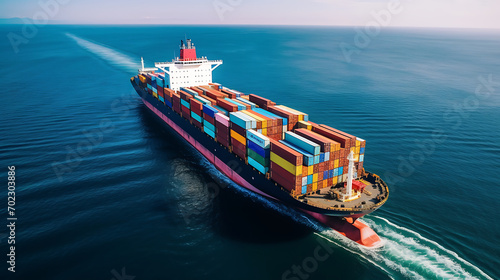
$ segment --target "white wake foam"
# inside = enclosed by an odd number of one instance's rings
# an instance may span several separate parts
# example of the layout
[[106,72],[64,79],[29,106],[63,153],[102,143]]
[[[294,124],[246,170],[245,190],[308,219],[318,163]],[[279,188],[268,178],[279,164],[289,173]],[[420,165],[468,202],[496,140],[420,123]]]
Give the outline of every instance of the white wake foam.
[[400,271],[407,276],[412,278],[427,279],[431,278],[458,279],[493,279],[475,266],[462,258],[456,253],[446,248],[434,241],[424,237],[417,232],[397,225],[384,218],[375,216],[370,216],[362,220],[378,233],[382,238],[386,239],[386,243],[382,251],[367,252],[371,257],[388,265]]
[[94,43],[69,33],[64,34],[74,40],[78,45],[102,59],[113,66],[124,70],[131,73],[136,73],[139,68],[139,62],[134,60],[128,56],[120,52],[100,44]]
[[266,207],[276,210],[298,222],[311,227],[317,231],[315,234],[358,256],[386,273],[393,279],[399,275],[412,279],[487,279],[492,280],[492,278],[475,266],[462,258],[456,253],[445,248],[436,242],[426,238],[414,231],[397,225],[384,218],[375,216],[368,216],[361,220],[378,233],[384,243],[383,248],[373,249],[368,249],[348,239],[334,230],[328,229],[320,223],[298,211],[263,197],[235,184],[218,170],[204,157],[201,162],[211,173],[246,196]]

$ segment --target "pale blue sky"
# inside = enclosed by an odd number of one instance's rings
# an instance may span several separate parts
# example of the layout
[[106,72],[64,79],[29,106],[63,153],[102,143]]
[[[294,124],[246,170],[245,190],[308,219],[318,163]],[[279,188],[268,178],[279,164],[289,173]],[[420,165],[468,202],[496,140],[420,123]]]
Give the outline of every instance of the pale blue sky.
[[[0,2],[0,18],[18,17],[42,18],[45,13],[50,19],[72,23],[119,24],[254,24],[319,25],[353,25],[362,26],[372,24],[376,14],[384,15],[379,17],[379,22],[391,26],[446,27],[500,28],[500,0],[266,0],[141,0],[118,0],[114,1],[96,0],[27,0],[5,1]],[[55,13],[45,11],[39,3],[59,3]],[[389,13],[388,6],[392,3],[393,8]]]

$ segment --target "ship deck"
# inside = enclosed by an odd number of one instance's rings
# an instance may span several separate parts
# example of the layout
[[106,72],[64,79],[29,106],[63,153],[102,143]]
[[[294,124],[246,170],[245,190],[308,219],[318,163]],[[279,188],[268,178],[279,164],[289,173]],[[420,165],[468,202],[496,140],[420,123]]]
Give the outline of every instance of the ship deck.
[[364,191],[359,198],[351,201],[346,201],[344,202],[337,198],[332,197],[332,194],[339,193],[344,190],[343,184],[319,190],[315,192],[308,194],[299,197],[299,200],[305,203],[319,208],[328,209],[352,211],[353,210],[365,210],[372,209],[374,210],[386,201],[388,197],[388,189],[384,182],[377,177],[371,176],[364,177],[360,179],[369,184],[365,187]]

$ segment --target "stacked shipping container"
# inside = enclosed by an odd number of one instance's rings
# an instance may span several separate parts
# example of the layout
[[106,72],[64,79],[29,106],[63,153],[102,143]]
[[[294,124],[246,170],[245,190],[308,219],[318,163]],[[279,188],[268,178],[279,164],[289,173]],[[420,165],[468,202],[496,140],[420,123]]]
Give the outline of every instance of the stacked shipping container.
[[308,115],[288,107],[280,105],[256,95],[245,95],[217,84],[206,86],[182,88],[177,93],[165,86],[164,76],[153,73],[139,76],[140,83],[147,88],[147,92],[152,95],[224,146],[231,149],[239,157],[262,173],[269,173],[270,178],[294,195],[309,193],[347,181],[348,155],[351,151],[354,153],[358,177],[362,175],[366,141],[331,127],[310,122]]

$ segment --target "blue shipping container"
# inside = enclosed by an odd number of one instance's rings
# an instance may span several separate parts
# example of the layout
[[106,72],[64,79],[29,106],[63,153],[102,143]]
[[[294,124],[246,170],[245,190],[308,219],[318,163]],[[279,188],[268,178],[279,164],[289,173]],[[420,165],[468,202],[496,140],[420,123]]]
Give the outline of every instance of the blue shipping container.
[[182,99],[181,100],[181,104],[186,107],[190,109],[190,103]]
[[264,158],[270,158],[270,149],[265,149],[261,147],[252,141],[248,140],[247,142],[248,148],[255,152]]
[[237,97],[236,99],[241,102],[242,102],[251,106],[251,109],[255,109],[257,105],[254,103],[250,101],[240,97]]
[[256,132],[253,130],[248,130],[246,135],[248,139],[252,141],[256,144],[265,149],[269,149],[270,147],[270,141],[268,137],[261,134],[261,132]]
[[216,130],[214,126],[210,123],[204,119],[203,120],[203,125],[209,129],[213,131],[214,131]]
[[202,123],[202,119],[201,116],[197,115],[195,112],[191,111],[191,117],[198,121],[198,122]]
[[309,153],[315,155],[319,155],[320,153],[320,146],[317,144],[303,137],[292,132],[286,132],[285,135],[285,139],[286,141],[295,145],[303,149]]
[[209,129],[208,127],[204,126],[203,131],[204,129],[204,132],[213,138],[215,138],[215,132]]
[[269,169],[268,167],[264,167],[259,163],[250,157],[248,157],[248,164],[249,164],[260,172],[265,174],[266,173],[270,170]]
[[165,100],[165,104],[169,107],[172,108],[172,106],[171,102],[170,102],[167,100]]
[[208,115],[209,116],[213,118],[215,118],[215,114],[219,111],[218,110],[209,105],[203,104],[203,113]]
[[289,147],[302,154],[303,156],[303,165],[308,166],[310,166],[314,164],[314,156],[305,151],[298,147],[294,145],[283,140],[280,140],[279,142]]
[[212,107],[216,109],[219,111],[219,112],[227,116],[229,116],[229,112],[226,110],[220,107],[215,105],[215,106]]
[[270,112],[261,108],[255,108],[254,111],[265,116],[270,117],[268,118],[278,119],[282,119],[283,121],[283,125],[287,125],[288,123],[288,122],[287,118],[284,118]]
[[239,111],[240,110],[246,110],[246,107],[231,99],[227,98],[225,98],[225,100],[236,105],[237,105]]

